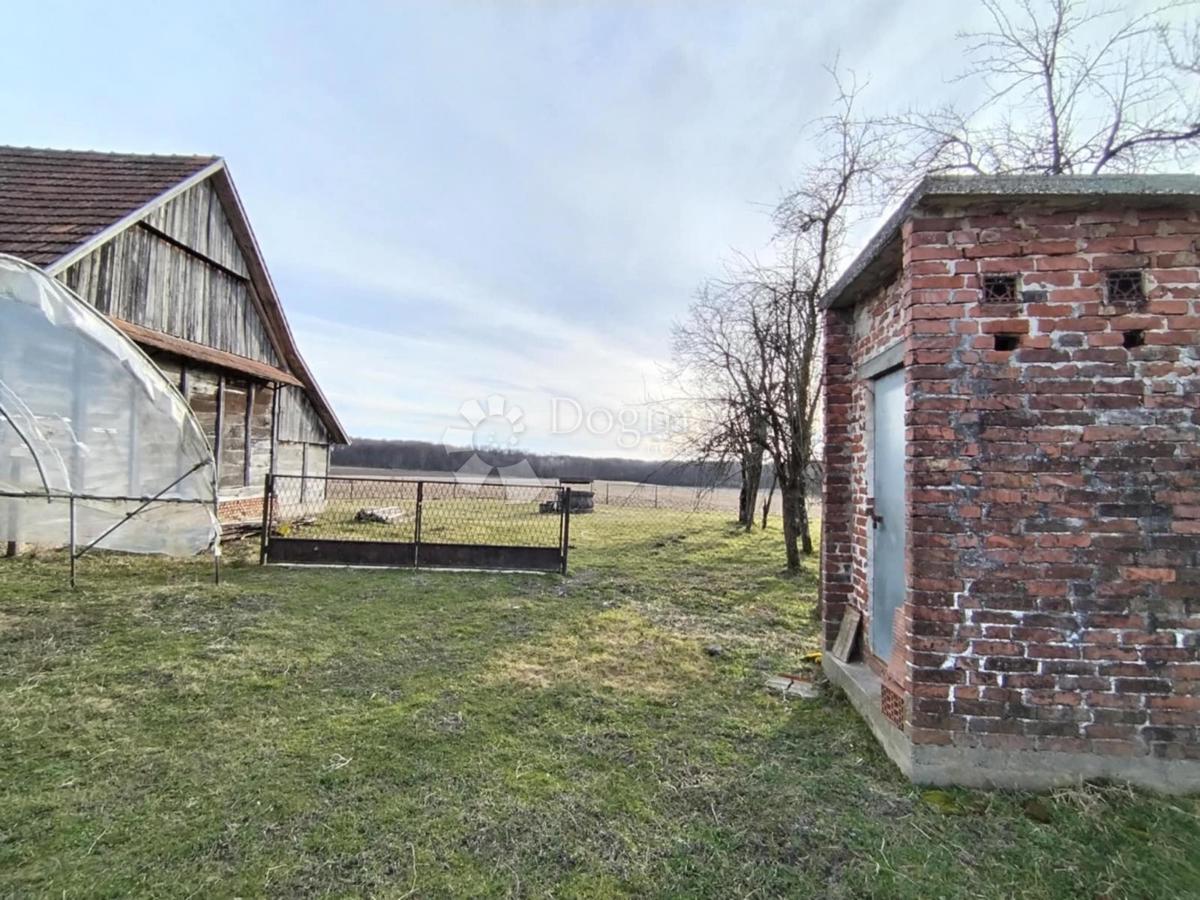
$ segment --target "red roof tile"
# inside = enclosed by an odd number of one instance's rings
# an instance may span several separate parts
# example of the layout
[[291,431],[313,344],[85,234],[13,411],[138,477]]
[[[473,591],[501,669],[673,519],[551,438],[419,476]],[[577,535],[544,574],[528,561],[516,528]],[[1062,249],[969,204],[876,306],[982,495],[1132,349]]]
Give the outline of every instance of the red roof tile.
[[54,150],[0,146],[0,250],[44,267],[165,192],[215,162],[216,156],[166,156]]

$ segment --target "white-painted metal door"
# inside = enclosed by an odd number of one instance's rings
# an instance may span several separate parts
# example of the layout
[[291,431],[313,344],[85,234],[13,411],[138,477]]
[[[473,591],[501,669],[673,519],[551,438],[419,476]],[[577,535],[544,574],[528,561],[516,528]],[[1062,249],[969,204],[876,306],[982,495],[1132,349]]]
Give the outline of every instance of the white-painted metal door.
[[892,653],[894,615],[904,601],[905,587],[905,409],[904,371],[896,370],[877,379],[874,383],[873,438],[871,443],[874,505],[870,638],[873,652],[886,662]]

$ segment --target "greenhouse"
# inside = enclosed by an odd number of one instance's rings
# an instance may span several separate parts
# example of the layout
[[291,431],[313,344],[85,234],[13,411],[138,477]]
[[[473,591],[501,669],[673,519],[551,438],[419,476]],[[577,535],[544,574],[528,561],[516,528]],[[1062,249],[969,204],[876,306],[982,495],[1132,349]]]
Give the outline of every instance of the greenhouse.
[[218,547],[215,470],[210,444],[184,398],[142,350],[62,284],[17,257],[0,255],[0,464],[0,540],[10,545],[71,546],[73,560],[94,547],[128,552],[191,555]]

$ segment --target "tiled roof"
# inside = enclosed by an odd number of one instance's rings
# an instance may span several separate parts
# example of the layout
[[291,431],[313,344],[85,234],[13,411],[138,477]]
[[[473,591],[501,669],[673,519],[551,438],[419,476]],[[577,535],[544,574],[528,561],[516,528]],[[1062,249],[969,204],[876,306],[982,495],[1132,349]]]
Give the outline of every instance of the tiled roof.
[[217,157],[141,155],[84,151],[66,151],[0,146],[0,250],[44,267],[165,192],[215,162]]

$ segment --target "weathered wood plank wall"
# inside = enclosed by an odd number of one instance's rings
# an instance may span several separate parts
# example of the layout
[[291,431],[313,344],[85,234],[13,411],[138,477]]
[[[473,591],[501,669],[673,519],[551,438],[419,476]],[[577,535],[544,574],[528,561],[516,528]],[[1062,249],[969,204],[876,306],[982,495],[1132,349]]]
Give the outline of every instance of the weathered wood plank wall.
[[281,365],[258,311],[253,286],[245,276],[246,266],[226,220],[212,211],[211,189],[202,184],[173,199],[155,214],[164,228],[164,234],[138,223],[66,269],[59,278],[103,313],[177,337],[277,366]]
[[312,476],[324,476],[328,474],[328,437],[323,424],[302,390],[291,386],[280,387],[278,443],[276,450],[276,474],[305,476],[298,493],[294,483],[283,491],[308,503],[324,499],[326,483]]
[[[249,382],[159,351],[151,356],[155,362],[186,398],[218,457],[220,494],[224,497],[260,494],[272,461],[272,413],[274,388],[266,384]],[[219,397],[223,405],[220,415],[216,412]],[[248,407],[249,396],[253,393],[253,405]],[[217,428],[219,420],[221,433],[218,441]]]
[[224,403],[221,420],[221,438],[219,452],[220,489],[246,487],[245,466],[246,435],[245,430],[248,393],[246,384],[226,378],[224,389]]
[[254,392],[254,401],[251,410],[249,434],[250,448],[248,485],[260,491],[265,482],[265,477],[270,470],[272,455],[272,413],[274,389],[266,386],[257,386]]
[[[281,366],[260,315],[247,267],[217,193],[207,181],[188,190],[62,272],[58,277],[103,313],[163,333],[272,365]],[[154,351],[153,358],[188,400],[217,455],[221,497],[250,496],[261,492],[267,472],[311,476],[327,474],[329,435],[302,387],[282,386],[276,402],[274,386],[163,351]],[[306,494],[324,490],[323,482],[305,483]]]
[[231,225],[220,200],[210,183],[205,181],[183,193],[150,214],[144,221],[150,227],[164,234],[244,278],[248,277],[248,270]]
[[302,389],[292,386],[282,386],[280,395],[279,414],[280,418],[278,438],[282,441],[288,441],[327,444],[329,440],[324,424]]

